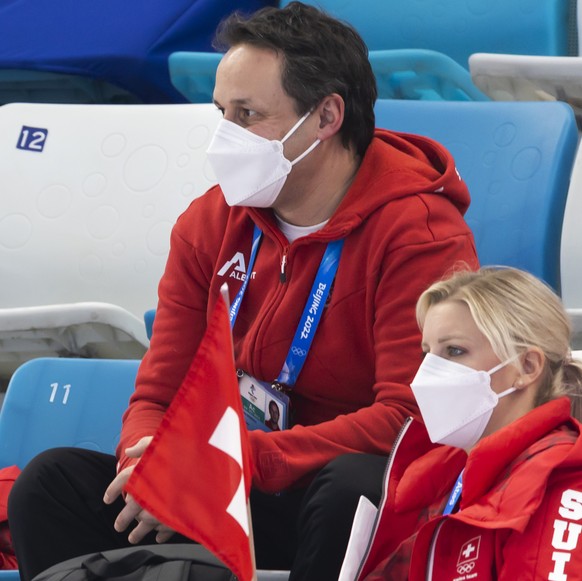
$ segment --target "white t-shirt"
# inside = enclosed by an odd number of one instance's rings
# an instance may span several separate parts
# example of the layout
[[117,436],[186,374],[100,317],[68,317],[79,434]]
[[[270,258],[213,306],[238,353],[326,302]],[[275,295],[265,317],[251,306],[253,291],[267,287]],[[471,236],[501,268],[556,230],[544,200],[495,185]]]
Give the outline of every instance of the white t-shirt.
[[321,229],[327,224],[328,220],[318,224],[310,226],[298,226],[285,222],[275,214],[278,226],[290,243],[292,243],[299,238],[309,235]]

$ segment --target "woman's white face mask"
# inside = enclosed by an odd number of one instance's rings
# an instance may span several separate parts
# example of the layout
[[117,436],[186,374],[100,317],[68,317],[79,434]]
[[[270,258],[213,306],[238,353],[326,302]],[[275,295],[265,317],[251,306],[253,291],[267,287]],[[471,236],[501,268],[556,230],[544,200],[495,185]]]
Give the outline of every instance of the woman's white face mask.
[[226,119],[220,121],[207,151],[208,158],[228,205],[267,208],[274,204],[293,166],[311,152],[321,142],[317,139],[308,149],[291,162],[285,158],[283,144],[301,125],[312,112],[307,112],[281,140],[268,140]]
[[515,357],[501,363],[488,371],[479,371],[433,354],[427,353],[411,385],[412,390],[417,402],[430,438],[433,443],[439,443],[466,449],[472,448],[482,436],[499,399],[515,391],[514,386],[498,394],[491,389],[491,375],[511,362]]

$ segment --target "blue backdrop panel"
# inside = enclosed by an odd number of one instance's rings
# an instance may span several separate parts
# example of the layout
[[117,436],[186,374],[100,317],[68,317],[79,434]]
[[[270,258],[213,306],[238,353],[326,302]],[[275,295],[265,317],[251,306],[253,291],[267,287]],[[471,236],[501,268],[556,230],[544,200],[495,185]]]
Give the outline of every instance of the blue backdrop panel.
[[196,51],[210,51],[212,38],[218,23],[226,15],[235,10],[251,12],[263,6],[275,4],[274,0],[154,0],[60,0],[56,2],[42,2],[38,0],[3,0],[0,4],[0,69],[48,71],[55,73],[78,75],[105,81],[120,87],[133,94],[145,103],[162,103],[185,102],[184,97],[173,87],[168,74],[168,56],[177,50]]

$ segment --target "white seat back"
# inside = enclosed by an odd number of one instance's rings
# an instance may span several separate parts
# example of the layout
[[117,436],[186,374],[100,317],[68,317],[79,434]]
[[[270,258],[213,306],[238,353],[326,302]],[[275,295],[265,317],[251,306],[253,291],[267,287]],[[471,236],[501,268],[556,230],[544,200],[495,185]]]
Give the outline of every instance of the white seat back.
[[582,232],[580,228],[580,222],[582,218],[582,151],[579,146],[574,165],[565,210],[562,234],[561,259],[562,299],[572,319],[574,331],[573,345],[574,349],[582,349]]
[[0,308],[33,306],[88,301],[112,303],[140,317],[157,303],[157,285],[165,264],[169,247],[169,233],[178,215],[213,183],[213,176],[207,165],[205,151],[220,116],[214,105],[72,105],[11,104],[0,107]]

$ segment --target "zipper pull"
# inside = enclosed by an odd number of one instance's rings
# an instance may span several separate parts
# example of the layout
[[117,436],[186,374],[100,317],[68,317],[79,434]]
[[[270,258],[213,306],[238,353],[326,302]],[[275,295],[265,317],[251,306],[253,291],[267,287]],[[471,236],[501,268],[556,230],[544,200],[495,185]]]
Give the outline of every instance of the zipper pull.
[[287,252],[285,251],[282,258],[281,264],[280,281],[281,283],[285,283],[287,279],[285,270],[287,262]]

